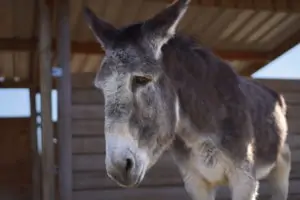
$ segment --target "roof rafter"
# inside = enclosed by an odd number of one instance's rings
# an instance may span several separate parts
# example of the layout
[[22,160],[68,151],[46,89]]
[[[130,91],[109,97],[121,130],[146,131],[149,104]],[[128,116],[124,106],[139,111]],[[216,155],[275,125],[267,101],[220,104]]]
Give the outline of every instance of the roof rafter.
[[[244,60],[244,61],[248,60],[263,61],[271,59],[268,53],[261,52],[237,51],[217,50],[213,50],[215,54],[226,60]],[[16,39],[10,38],[6,39],[2,38],[1,40],[0,38],[0,51],[32,51],[36,49],[37,41],[38,40],[30,39]],[[104,53],[99,44],[95,42],[80,42],[72,41],[71,44],[71,49],[72,53],[96,54],[99,54]],[[52,43],[52,49],[55,50],[56,48],[56,44],[57,44],[55,40],[53,40]]]
[[[232,8],[242,9],[261,10],[266,10],[282,12],[300,12],[300,1],[298,0],[278,0],[274,1],[268,0],[251,0],[253,1],[245,0],[240,0],[236,1],[228,0],[191,0],[191,4],[201,6],[209,6],[213,7]],[[171,3],[175,0],[156,0],[154,1],[161,2]],[[154,0],[150,0],[148,1],[152,1]]]
[[244,75],[245,76],[250,76],[258,70],[260,69],[270,62],[278,57],[283,54],[294,46],[298,44],[300,44],[300,30],[299,30],[293,34],[293,35],[283,42],[273,51],[269,54],[271,60],[264,62],[258,62],[251,65],[240,72],[240,74]]

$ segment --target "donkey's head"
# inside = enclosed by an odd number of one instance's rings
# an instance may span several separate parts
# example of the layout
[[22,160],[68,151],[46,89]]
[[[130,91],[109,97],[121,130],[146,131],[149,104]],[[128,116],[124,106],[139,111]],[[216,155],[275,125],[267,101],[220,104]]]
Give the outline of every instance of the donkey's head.
[[135,24],[119,29],[101,19],[97,18],[89,9],[84,10],[90,28],[105,51],[105,56],[95,79],[95,86],[103,91],[105,99],[105,129],[106,151],[106,169],[109,177],[114,180],[122,186],[137,186],[142,180],[147,170],[152,166],[171,143],[174,137],[174,129],[176,122],[175,107],[175,94],[168,79],[164,74],[162,69],[161,48],[170,38],[174,36],[177,25],[187,9],[188,0],[178,0],[162,11],[153,17],[141,23]]

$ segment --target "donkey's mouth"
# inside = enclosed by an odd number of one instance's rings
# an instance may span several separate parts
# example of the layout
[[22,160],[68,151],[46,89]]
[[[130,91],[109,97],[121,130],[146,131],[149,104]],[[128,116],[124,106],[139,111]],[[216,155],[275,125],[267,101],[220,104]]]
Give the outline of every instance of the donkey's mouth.
[[113,180],[115,182],[121,187],[125,188],[129,188],[138,187],[143,180],[145,175],[145,170],[143,167],[142,169],[139,173],[135,174],[131,174],[126,177],[122,178],[119,177],[121,176],[117,176],[108,173],[109,178]]

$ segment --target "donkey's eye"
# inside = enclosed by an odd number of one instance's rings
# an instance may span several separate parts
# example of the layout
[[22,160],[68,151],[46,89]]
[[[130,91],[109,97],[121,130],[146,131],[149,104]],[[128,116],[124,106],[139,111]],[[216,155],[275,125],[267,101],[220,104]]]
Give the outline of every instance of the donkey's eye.
[[134,76],[133,79],[133,84],[138,86],[139,85],[145,85],[150,82],[151,82],[152,79],[150,77],[142,76]]

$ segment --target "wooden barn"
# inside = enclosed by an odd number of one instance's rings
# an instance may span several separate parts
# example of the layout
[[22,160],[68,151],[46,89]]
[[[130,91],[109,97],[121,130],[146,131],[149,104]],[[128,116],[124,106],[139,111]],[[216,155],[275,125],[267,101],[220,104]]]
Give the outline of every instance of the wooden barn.
[[[164,156],[149,173],[139,188],[129,189],[122,189],[107,177],[104,164],[103,109],[103,98],[101,92],[96,90],[93,85],[93,80],[104,53],[88,28],[82,14],[83,5],[91,8],[99,17],[103,17],[118,27],[147,18],[166,6],[172,0],[22,0],[0,0],[0,89],[28,88],[30,93],[31,116],[20,118],[0,118],[0,199],[11,200],[144,200],[160,199],[169,200],[189,200],[185,191],[177,169],[168,156]],[[230,63],[240,75],[249,76],[300,42],[300,0],[193,0],[180,26],[180,31],[195,37],[204,45],[212,49],[219,56]],[[300,80],[259,80],[284,95],[288,105],[289,143],[292,149],[292,167],[289,200],[300,200]],[[51,98],[51,90],[57,90],[58,102],[58,121],[52,121]],[[266,183],[262,182],[260,192],[262,200],[271,193]],[[38,151],[37,128],[42,126],[42,152]],[[218,199],[228,199],[228,192],[225,188],[219,192]],[[41,94],[41,102],[36,102],[36,94]],[[36,110],[36,103],[41,103],[41,111]],[[0,109],[6,105],[0,105]]]

